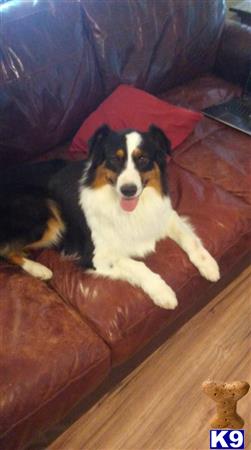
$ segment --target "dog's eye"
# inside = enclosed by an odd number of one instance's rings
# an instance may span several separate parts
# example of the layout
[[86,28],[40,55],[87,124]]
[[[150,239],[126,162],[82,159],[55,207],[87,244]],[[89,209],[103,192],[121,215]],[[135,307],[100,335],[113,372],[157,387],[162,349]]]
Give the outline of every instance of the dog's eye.
[[108,167],[109,166],[115,170],[119,169],[123,166],[124,160],[124,159],[115,155],[111,155],[107,160]]
[[119,163],[120,163],[124,160],[120,157],[115,155],[113,156],[112,156],[109,158],[110,162],[114,164]]
[[147,156],[141,155],[137,160],[139,166],[143,168],[143,167],[147,166],[149,162],[149,158]]

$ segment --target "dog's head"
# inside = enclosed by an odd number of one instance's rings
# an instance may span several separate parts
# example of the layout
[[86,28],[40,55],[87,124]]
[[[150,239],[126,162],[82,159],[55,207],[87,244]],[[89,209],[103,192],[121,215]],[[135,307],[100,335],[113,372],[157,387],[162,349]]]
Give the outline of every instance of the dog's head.
[[154,189],[161,195],[165,195],[167,191],[166,173],[165,175],[167,153],[170,154],[170,143],[162,130],[152,124],[146,132],[139,132],[135,130],[125,130],[120,132],[116,132],[110,129],[107,125],[104,125],[95,132],[89,143],[88,173],[86,173],[86,184],[94,189],[98,189],[108,184],[113,187],[119,197],[121,208],[127,211],[133,211],[136,207],[140,196],[146,187],[150,187]]

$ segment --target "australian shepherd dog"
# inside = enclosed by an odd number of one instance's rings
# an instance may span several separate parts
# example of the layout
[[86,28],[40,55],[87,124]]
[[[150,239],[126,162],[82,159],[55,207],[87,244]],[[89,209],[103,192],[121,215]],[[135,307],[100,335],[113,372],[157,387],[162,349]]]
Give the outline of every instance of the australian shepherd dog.
[[[73,255],[84,268],[106,277],[123,280],[141,288],[152,300],[158,306],[172,310],[178,305],[175,293],[158,274],[153,272],[139,259],[154,251],[157,242],[168,237],[174,240],[184,251],[203,277],[213,282],[219,279],[219,269],[216,261],[205,248],[187,219],[179,216],[172,206],[168,193],[166,166],[167,155],[170,151],[170,143],[165,135],[160,129],[153,125],[145,133],[134,130],[113,131],[106,124],[96,131],[89,144],[89,155],[86,161],[70,162],[56,170],[54,162],[30,165],[19,181],[22,170],[16,177],[0,182],[0,256],[8,261],[21,267],[30,274],[43,280],[49,280],[53,275],[48,268],[28,258],[29,250],[54,246],[69,255]],[[44,171],[49,163],[53,169]]]

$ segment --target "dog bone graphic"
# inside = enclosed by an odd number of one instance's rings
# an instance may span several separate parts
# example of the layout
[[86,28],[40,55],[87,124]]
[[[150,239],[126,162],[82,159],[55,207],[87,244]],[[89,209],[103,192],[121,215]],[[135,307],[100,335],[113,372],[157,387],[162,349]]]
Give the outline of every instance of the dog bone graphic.
[[250,386],[248,382],[242,381],[235,381],[228,383],[216,382],[211,380],[207,380],[202,383],[202,391],[206,394],[213,400],[216,402],[216,414],[213,418],[210,423],[211,427],[217,429],[225,428],[230,429],[238,429],[242,428],[244,424],[244,420],[237,414],[237,401],[247,394]]

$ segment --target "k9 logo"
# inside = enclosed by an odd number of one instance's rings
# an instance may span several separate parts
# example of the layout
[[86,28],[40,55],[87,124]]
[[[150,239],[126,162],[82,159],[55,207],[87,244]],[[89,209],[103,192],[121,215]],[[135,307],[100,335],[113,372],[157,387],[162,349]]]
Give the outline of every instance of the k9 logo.
[[244,449],[244,430],[210,430],[210,449]]

